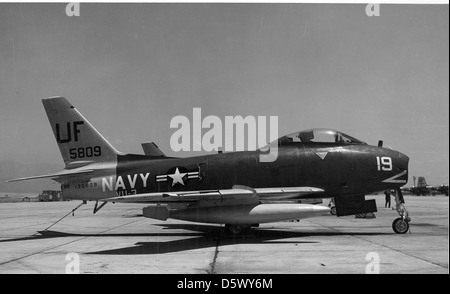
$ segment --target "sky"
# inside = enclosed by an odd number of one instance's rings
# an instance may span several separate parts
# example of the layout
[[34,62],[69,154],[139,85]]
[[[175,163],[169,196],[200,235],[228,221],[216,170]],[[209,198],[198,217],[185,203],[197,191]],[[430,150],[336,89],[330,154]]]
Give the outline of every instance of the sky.
[[449,5],[380,5],[380,16],[367,17],[364,4],[152,4],[80,4],[80,16],[66,16],[66,4],[0,3],[0,160],[12,160],[22,163],[63,163],[40,99],[52,96],[64,96],[119,150],[126,153],[142,153],[140,143],[154,141],[168,155],[181,157],[199,155],[193,152],[177,153],[171,150],[170,139],[175,130],[170,128],[170,119],[181,114],[192,119],[193,107],[201,107],[202,116],[278,116],[278,131],[280,135],[313,128],[323,127],[335,129],[373,145],[383,139],[384,145],[404,153],[410,157],[408,185],[412,185],[412,176],[425,176],[429,184],[449,184]]

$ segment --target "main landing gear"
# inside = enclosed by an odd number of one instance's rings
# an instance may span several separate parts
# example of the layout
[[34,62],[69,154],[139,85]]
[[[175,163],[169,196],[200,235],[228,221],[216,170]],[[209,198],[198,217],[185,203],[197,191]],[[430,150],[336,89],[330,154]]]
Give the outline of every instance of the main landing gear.
[[231,233],[233,235],[238,235],[242,233],[246,228],[247,230],[249,226],[247,225],[236,225],[226,224],[225,226],[225,230],[227,233]]
[[395,197],[396,203],[396,209],[400,217],[394,220],[393,224],[392,222],[392,227],[395,233],[400,234],[404,234],[409,231],[409,223],[411,220],[406,209],[404,205],[404,199],[401,191],[400,188],[397,188]]
[[257,227],[260,225],[258,224],[250,224],[239,225],[225,224],[225,232],[234,235],[239,235],[250,229],[252,227]]

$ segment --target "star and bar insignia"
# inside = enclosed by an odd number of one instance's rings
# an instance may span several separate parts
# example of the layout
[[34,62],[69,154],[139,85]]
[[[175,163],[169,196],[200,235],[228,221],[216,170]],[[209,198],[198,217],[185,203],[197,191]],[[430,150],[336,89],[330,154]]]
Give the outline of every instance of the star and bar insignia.
[[186,168],[182,167],[176,167],[169,169],[166,174],[158,175],[156,177],[156,182],[167,182],[171,180],[171,185],[172,187],[178,184],[185,186],[187,180],[192,179],[200,179],[199,171],[193,171],[189,172]]

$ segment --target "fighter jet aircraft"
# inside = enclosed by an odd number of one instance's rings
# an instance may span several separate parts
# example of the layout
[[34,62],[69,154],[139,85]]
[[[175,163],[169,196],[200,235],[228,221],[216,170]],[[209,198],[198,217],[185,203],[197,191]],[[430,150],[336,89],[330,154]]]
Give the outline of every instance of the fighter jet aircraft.
[[418,177],[418,181],[416,186],[415,183],[415,178],[417,177],[413,176],[414,184],[412,187],[401,187],[401,190],[415,195],[418,196],[426,196],[439,194],[443,194],[447,196],[448,196],[448,185],[435,185],[435,186],[427,184],[425,177],[421,176]]
[[[399,152],[379,146],[372,146],[341,132],[329,129],[314,129],[292,133],[272,142],[269,146],[278,145],[278,158],[272,162],[260,162],[260,155],[267,152],[267,148],[251,151],[231,152],[184,158],[168,157],[153,143],[143,145],[146,155],[126,154],[117,151],[64,97],[53,97],[42,100],[66,167],[58,173],[10,180],[15,181],[44,178],[51,178],[60,183],[65,198],[86,201],[95,201],[94,214],[107,203],[137,203],[144,204],[142,216],[159,220],[176,219],[198,222],[224,224],[226,229],[236,234],[253,225],[318,216],[330,211],[328,207],[301,203],[302,199],[334,198],[337,216],[352,215],[377,211],[375,200],[365,200],[365,195],[389,189],[395,189],[401,194],[400,187],[407,183],[409,157]],[[400,216],[393,223],[394,232],[405,233],[409,228],[409,217],[399,212]]]

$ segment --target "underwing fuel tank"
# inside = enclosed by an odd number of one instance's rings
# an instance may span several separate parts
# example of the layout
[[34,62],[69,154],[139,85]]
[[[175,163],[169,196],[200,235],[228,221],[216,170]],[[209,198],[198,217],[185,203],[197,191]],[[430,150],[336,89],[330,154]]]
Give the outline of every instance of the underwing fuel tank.
[[[165,219],[169,218],[197,222],[212,223],[235,224],[245,224],[266,223],[306,218],[318,216],[326,214],[331,210],[328,207],[308,204],[255,204],[251,205],[229,206],[220,206],[193,208],[172,211],[168,212],[167,208],[159,207],[147,207],[143,209],[143,213],[144,217],[160,219]],[[165,209],[167,213],[161,212]],[[161,218],[162,214],[166,217]]]

